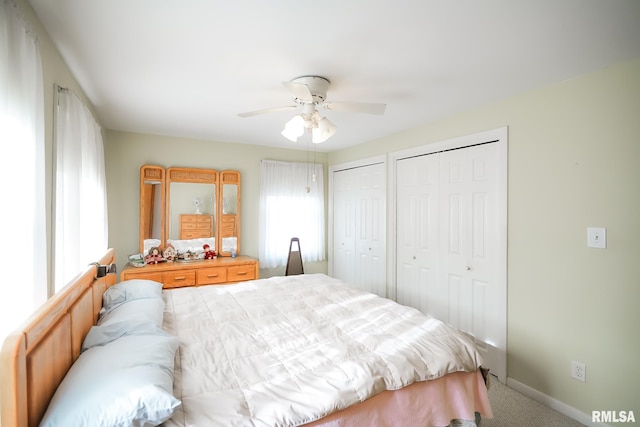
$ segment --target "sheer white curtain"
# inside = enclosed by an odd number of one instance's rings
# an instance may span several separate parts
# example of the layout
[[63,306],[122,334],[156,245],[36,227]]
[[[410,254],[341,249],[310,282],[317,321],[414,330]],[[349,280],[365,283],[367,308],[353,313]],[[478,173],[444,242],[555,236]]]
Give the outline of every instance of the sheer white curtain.
[[0,269],[2,276],[0,283],[0,342],[47,298],[47,255],[45,198],[43,76],[37,37],[33,34],[14,3],[6,0],[0,0],[0,151],[0,199],[2,203],[3,218],[0,222],[0,233],[5,251],[0,258]]
[[95,262],[107,250],[108,240],[106,187],[103,144],[100,127],[89,110],[73,92],[59,87],[56,123],[55,226],[55,249],[54,258],[55,286],[56,292],[63,287],[91,262]]
[[298,237],[300,241],[300,248],[303,261],[320,261],[325,259],[324,181],[323,166],[319,164],[263,160],[261,164],[261,177],[259,243],[259,261],[262,268],[273,268],[286,265],[291,237]]

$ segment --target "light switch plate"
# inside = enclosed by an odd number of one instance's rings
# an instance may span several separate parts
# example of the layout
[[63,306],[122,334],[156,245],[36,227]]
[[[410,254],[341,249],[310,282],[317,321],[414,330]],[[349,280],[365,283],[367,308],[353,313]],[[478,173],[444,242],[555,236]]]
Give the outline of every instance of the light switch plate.
[[587,230],[587,246],[591,248],[606,248],[606,228],[590,227]]

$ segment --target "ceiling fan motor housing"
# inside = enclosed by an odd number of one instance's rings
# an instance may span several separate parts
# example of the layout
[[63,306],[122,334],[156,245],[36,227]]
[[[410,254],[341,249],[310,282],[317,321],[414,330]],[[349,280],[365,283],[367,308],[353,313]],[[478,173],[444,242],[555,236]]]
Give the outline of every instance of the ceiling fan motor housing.
[[316,104],[319,104],[324,102],[326,98],[328,89],[330,84],[329,80],[323,77],[317,76],[303,76],[295,79],[291,81],[291,83],[300,84],[306,85],[311,93],[312,99],[304,99],[296,98],[296,101],[303,102],[301,103],[312,101]]

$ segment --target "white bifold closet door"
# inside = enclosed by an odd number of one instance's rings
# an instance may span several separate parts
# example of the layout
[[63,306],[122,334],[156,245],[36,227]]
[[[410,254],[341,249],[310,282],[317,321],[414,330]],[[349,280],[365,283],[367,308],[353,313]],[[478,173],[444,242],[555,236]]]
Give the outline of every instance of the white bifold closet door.
[[504,282],[501,275],[500,235],[499,192],[498,144],[494,142],[469,147],[399,159],[396,164],[396,298],[399,303],[412,306],[474,336],[485,357],[486,365],[501,366],[502,362],[492,361],[503,357],[506,350],[505,321],[496,321],[495,313],[504,313],[506,309]]
[[384,163],[378,163],[333,172],[333,276],[354,285],[360,289],[386,297],[386,167]]

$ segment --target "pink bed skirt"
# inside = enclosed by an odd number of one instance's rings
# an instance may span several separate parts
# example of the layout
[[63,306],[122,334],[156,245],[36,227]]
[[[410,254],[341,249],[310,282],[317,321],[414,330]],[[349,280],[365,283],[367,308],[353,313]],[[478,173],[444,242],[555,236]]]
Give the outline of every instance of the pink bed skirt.
[[314,422],[307,424],[303,427],[348,427],[379,426],[383,427],[420,425],[421,426],[448,426],[453,419],[466,420],[475,420],[475,412],[481,413],[482,418],[493,418],[487,392],[481,371],[471,373],[461,372],[453,373],[432,381],[418,382],[397,391],[385,391],[363,402],[334,413]]

